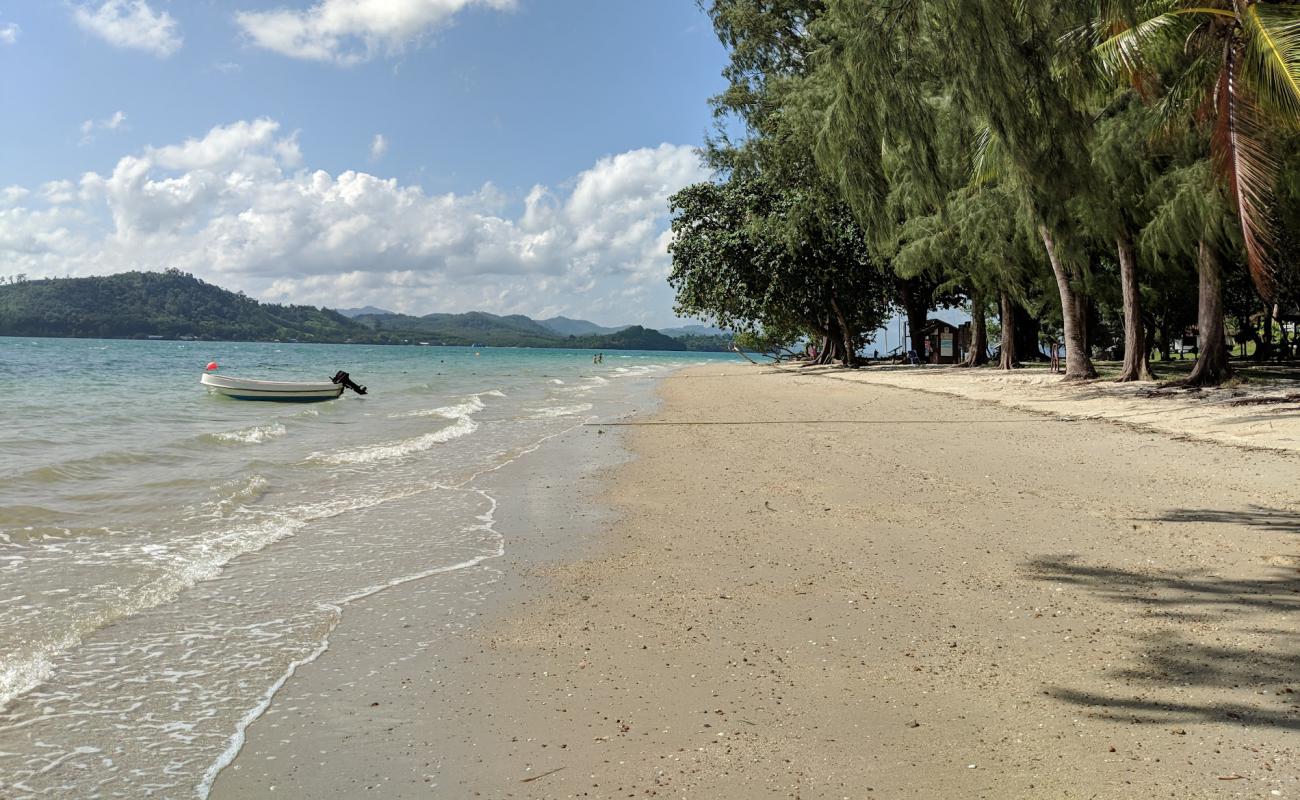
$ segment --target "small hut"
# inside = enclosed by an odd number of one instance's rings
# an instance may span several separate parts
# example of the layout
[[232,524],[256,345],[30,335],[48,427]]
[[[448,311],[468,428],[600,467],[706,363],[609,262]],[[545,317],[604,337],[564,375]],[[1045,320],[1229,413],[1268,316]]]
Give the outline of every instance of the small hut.
[[958,327],[942,320],[936,319],[929,319],[923,332],[926,345],[926,353],[919,354],[926,363],[937,364],[956,364],[960,362],[959,334]]

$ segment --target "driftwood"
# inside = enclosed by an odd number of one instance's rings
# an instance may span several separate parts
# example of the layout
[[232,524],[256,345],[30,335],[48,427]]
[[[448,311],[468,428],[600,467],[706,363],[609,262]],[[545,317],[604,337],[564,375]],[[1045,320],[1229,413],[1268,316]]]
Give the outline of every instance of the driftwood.
[[529,783],[535,781],[553,774],[564,769],[566,766],[560,766],[543,773],[525,778],[520,780],[521,783]]

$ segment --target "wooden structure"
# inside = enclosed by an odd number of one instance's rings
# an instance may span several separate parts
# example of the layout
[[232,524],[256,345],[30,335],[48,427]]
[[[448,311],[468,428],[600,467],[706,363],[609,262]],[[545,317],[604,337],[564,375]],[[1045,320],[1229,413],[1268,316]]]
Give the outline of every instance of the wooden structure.
[[958,327],[942,320],[936,319],[929,319],[923,332],[926,349],[925,354],[919,354],[923,362],[934,364],[959,364],[961,360],[960,332]]

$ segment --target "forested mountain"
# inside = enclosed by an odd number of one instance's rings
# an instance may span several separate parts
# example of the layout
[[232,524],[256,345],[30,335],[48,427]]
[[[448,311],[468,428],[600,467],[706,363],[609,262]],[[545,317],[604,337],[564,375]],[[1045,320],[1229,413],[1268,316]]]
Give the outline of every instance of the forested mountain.
[[[420,317],[405,315],[363,315],[354,320],[377,331],[404,332],[434,343],[497,346],[562,347],[602,349],[638,349],[676,351],[692,350],[703,351],[725,350],[729,340],[725,337],[693,337],[678,339],[641,326],[633,326],[598,335],[562,335],[548,328],[543,324],[521,315],[499,316],[482,312],[471,312],[463,314],[431,314]],[[592,325],[601,330],[609,330]]]
[[[583,348],[600,349],[626,349],[672,351],[684,351],[690,349],[685,342],[665,335],[657,331],[639,326],[633,326],[611,334],[600,336],[570,337],[571,346]],[[706,350],[722,350],[715,341],[711,347],[700,347],[695,349]]]
[[711,326],[694,324],[679,327],[658,329],[661,334],[675,338],[702,337],[716,337],[721,336],[730,338],[730,334],[725,330]]
[[562,316],[558,316],[538,321],[539,324],[552,331],[563,336],[576,335],[574,336],[602,335],[615,333],[628,327],[624,326],[606,327],[586,320],[572,319]]
[[463,314],[434,313],[420,317],[396,314],[358,316],[355,321],[376,331],[409,332],[436,343],[465,345],[554,347],[562,337],[523,315],[499,316],[482,312],[470,312]]
[[335,312],[314,307],[265,304],[202,281],[177,269],[164,272],[130,272],[101,277],[30,280],[0,286],[0,335],[107,338],[190,337],[209,339],[337,341],[372,339],[372,332]]
[[335,309],[339,313],[351,319],[363,315],[384,315],[397,313],[388,310],[369,305],[355,308],[343,308]]
[[724,350],[727,344],[724,338],[677,340],[638,326],[607,335],[562,335],[523,315],[499,316],[481,312],[461,314],[432,314],[422,317],[386,313],[361,315],[352,320],[338,311],[307,306],[260,303],[240,293],[230,292],[175,269],[164,272],[130,272],[104,277],[22,280],[0,285],[0,335],[97,338],[188,338],[226,340],[264,340],[398,344],[424,342],[431,344],[605,349]]

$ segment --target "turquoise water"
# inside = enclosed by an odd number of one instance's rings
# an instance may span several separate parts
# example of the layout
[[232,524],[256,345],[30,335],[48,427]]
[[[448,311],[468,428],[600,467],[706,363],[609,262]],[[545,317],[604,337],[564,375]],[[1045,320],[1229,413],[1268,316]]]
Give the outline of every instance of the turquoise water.
[[[478,478],[588,421],[619,418],[647,406],[653,381],[679,366],[729,355],[611,351],[595,366],[588,351],[0,338],[0,623],[0,797],[204,796],[215,774],[238,751],[244,730],[295,667],[320,655],[350,602],[401,583],[423,579],[436,589],[439,575],[488,562],[510,546],[493,527],[497,499],[475,485]],[[371,394],[307,405],[242,402],[211,395],[197,383],[204,365],[215,359],[222,374],[288,380],[322,380],[343,368]],[[486,586],[471,586],[443,599],[449,625],[462,624],[466,605],[481,598]]]

